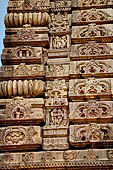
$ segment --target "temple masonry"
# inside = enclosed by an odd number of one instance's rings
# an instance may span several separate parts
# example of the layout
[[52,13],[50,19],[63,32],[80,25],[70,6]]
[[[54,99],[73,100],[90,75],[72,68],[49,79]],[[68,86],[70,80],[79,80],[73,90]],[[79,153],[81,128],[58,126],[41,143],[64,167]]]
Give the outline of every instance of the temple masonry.
[[1,56],[2,65],[0,69],[0,170],[95,170],[113,170],[113,0],[9,0],[7,9],[7,13],[4,19],[5,27],[4,47]]

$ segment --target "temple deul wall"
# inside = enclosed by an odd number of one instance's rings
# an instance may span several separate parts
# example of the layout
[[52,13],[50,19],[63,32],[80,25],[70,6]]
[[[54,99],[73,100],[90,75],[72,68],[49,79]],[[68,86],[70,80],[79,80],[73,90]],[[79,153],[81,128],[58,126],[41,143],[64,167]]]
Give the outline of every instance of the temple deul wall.
[[1,58],[3,66],[0,69],[0,170],[78,170],[113,170],[113,0],[9,0],[8,4],[7,13],[4,19],[5,27],[4,47]]

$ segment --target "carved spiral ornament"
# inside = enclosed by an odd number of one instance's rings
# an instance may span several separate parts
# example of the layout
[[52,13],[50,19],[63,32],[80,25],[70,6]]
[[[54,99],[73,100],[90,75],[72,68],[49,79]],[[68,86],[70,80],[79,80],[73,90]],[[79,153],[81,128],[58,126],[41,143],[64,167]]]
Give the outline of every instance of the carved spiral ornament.
[[48,25],[49,21],[49,17],[48,13],[44,12],[45,13],[38,12],[40,13],[33,12],[35,13],[12,13],[6,14],[4,21],[6,27],[19,27],[24,25],[29,24],[32,26],[44,26]]
[[8,81],[4,81],[0,82],[0,95],[1,97],[14,96],[28,96],[26,97],[30,96],[29,97],[31,96],[35,97],[43,93],[44,89],[44,82],[40,80],[23,80],[25,81],[19,80],[10,80]]

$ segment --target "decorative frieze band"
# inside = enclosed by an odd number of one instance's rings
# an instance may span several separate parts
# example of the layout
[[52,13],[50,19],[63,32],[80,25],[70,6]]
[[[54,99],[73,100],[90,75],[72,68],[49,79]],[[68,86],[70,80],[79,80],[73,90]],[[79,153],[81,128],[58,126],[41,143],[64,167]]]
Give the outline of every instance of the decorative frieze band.
[[12,47],[20,45],[31,45],[35,46],[44,47],[48,45],[49,41],[48,32],[48,28],[46,27],[32,27],[28,25],[26,25],[25,28],[8,28],[7,27],[5,36],[4,41],[5,48],[6,47]]
[[69,141],[72,146],[79,147],[84,147],[89,146],[95,148],[93,147],[112,146],[113,140],[113,125],[111,124],[103,124],[89,123],[91,124],[77,125],[71,125],[69,128]]
[[113,4],[112,0],[107,1],[109,0],[72,0],[72,7],[75,7],[86,8],[84,7],[89,8],[93,8],[91,7],[96,8],[94,7],[98,8],[96,7],[100,8],[101,6],[101,8],[107,6],[108,7],[112,7],[113,5]]
[[46,11],[48,11],[50,7],[50,3],[49,0],[9,0],[8,7],[8,12],[12,12],[17,11],[15,12],[20,11],[37,11],[35,12],[39,11],[43,11],[41,12]]
[[25,63],[23,62],[28,63],[34,64],[39,63],[37,64],[41,63],[44,63],[45,60],[47,60],[47,50],[41,47],[34,47],[26,45],[27,46],[19,46],[11,48],[7,47],[9,48],[4,48],[1,56],[2,62],[4,64],[14,64]]
[[42,94],[44,92],[44,88],[45,84],[43,81],[39,80],[23,80],[25,81],[21,80],[10,80],[8,81],[1,81],[0,84],[0,97],[4,97],[19,96],[31,97],[35,97]]
[[0,128],[0,150],[20,150],[35,149],[39,147],[42,143],[41,132],[41,128],[38,126],[19,126],[21,127],[15,126],[10,126],[8,127]]
[[113,77],[113,60],[107,59],[109,60],[97,60],[77,61],[70,62],[70,77],[73,78],[85,78],[93,76],[94,77],[98,77],[102,78],[102,77],[104,78],[105,77],[109,78],[107,77]]
[[27,79],[34,78],[43,78],[45,74],[44,67],[43,63],[42,65],[35,64],[33,65],[27,65],[24,63],[20,63],[22,64],[16,65],[2,66],[0,69],[0,80],[13,79],[22,79],[20,78],[24,79],[29,78]]
[[111,99],[113,96],[113,87],[112,89],[113,85],[112,86],[113,82],[113,79],[104,79],[106,78],[100,79],[91,78],[87,79],[70,79],[69,82],[69,98],[73,100],[79,101],[89,99],[97,99],[104,100]]
[[91,149],[87,150],[76,150],[64,151],[48,151],[38,152],[12,153],[4,153],[0,154],[0,169],[3,170],[10,169],[13,167],[20,169],[28,167],[26,168],[28,169],[35,168],[43,170],[42,169],[44,168],[49,169],[54,167],[55,168],[59,169],[59,168],[64,170],[66,168],[70,168],[70,166],[74,168],[79,167],[81,166],[81,170],[86,169],[95,167],[99,167],[100,170],[104,170],[102,169],[105,168],[110,169],[110,167],[113,163],[113,149]]
[[72,34],[71,39],[72,37],[72,43],[84,43],[89,41],[104,42],[113,42],[113,25],[111,24],[107,24],[103,26],[104,25],[97,25],[94,23],[92,23],[87,26],[72,26]]
[[92,8],[88,10],[77,10],[72,12],[72,24],[83,25],[91,23],[104,24],[113,22],[113,10],[111,9],[100,9]]
[[44,121],[44,109],[43,111],[44,102],[43,98],[39,98],[35,99],[36,98],[25,99],[22,97],[16,97],[13,99],[1,99],[0,102],[0,125],[17,125],[17,122],[19,125],[24,124],[37,124],[43,121]]
[[113,58],[113,44],[111,43],[97,43],[94,41],[89,41],[89,42],[85,44],[73,45],[71,47],[71,51],[70,56],[71,60],[82,60],[86,59],[84,60],[91,59],[100,59]]
[[104,102],[93,100],[91,100],[87,102],[74,102],[69,103],[69,121],[75,123],[87,123],[91,122],[104,123],[108,123],[109,121],[109,123],[113,121],[113,102],[111,101],[104,101]]

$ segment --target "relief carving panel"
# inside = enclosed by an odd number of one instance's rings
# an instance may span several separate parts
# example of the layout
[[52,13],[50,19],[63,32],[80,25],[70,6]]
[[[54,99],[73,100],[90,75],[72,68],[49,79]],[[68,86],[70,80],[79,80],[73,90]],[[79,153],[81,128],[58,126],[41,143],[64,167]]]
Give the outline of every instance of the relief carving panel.
[[112,84],[113,80],[111,79],[98,79],[90,78],[88,79],[80,79],[76,80],[75,78],[75,80],[71,79],[69,81],[69,97],[73,100],[77,100],[90,99],[101,98],[99,99],[105,100],[111,97],[113,92],[112,88]]
[[21,11],[25,10],[29,11],[27,10],[32,11],[30,10],[35,11],[48,11],[50,7],[50,3],[49,0],[9,0],[8,7],[8,11],[12,12],[13,11],[18,11],[16,10]]
[[62,0],[57,0],[54,2],[49,3],[51,4],[51,11],[53,12],[64,11],[62,12],[66,11],[70,11],[71,9],[71,1],[69,0],[64,1]]
[[[89,123],[91,124],[77,125],[71,125],[69,129],[70,134],[69,136],[69,140],[71,145],[76,147],[78,146],[83,147],[87,146],[87,145],[92,143],[94,144],[93,147],[100,146],[102,147],[103,145],[106,146],[104,145],[110,146],[112,145],[113,137],[113,125],[111,124],[103,124]],[[97,144],[98,142],[98,146]]]
[[5,36],[4,41],[5,48],[6,47],[11,47],[19,45],[21,45],[21,43],[24,45],[30,45],[43,47],[47,46],[49,41],[48,32],[48,28],[46,27],[39,27],[33,28],[30,26],[29,25],[25,25],[25,28],[8,28],[7,27]]
[[92,23],[87,26],[73,26],[72,29],[72,42],[75,43],[88,42],[89,40],[100,42],[112,42],[113,38],[113,25],[109,24],[103,25],[105,26],[97,25],[94,23]]
[[1,81],[0,84],[0,97],[4,97],[19,96],[34,97],[35,97],[42,94],[44,91],[44,87],[45,85],[43,81],[39,80],[23,80],[25,81],[19,80],[10,80],[8,81]]
[[84,10],[78,11],[80,10],[74,11],[72,13],[72,23],[74,23],[81,24],[94,22],[99,23],[101,22],[104,23],[107,21],[107,22],[109,21],[113,21],[113,16],[112,12],[113,13],[112,9],[103,9],[99,10],[95,8],[93,8],[88,10]]
[[113,60],[91,60],[87,61],[75,61],[70,63],[70,76],[73,77],[77,78],[78,76],[78,78],[81,77],[81,76],[86,78],[87,77],[93,76],[96,77],[107,77],[105,76],[110,77],[113,73],[113,69],[112,64],[113,66]]
[[81,60],[79,59],[104,59],[102,58],[106,59],[106,57],[113,58],[113,44],[111,43],[107,44],[109,43],[97,43],[93,41],[89,41],[87,44],[73,45],[71,47],[71,52],[70,54],[71,60],[77,59]]
[[0,69],[0,79],[4,80],[3,79],[7,80],[6,79],[6,78],[10,79],[19,78],[25,78],[23,77],[27,78],[26,77],[30,78],[32,75],[32,78],[44,77],[44,66],[43,64],[41,65],[36,64],[32,65],[27,65],[24,63],[22,63],[18,65],[6,66],[2,66]]
[[70,29],[69,22],[70,16],[66,13],[64,11],[63,15],[61,12],[56,13],[58,14],[51,13],[50,16],[50,26],[49,24],[50,29],[50,33],[54,34],[59,33],[61,34],[62,32],[65,33],[63,32],[68,33],[69,33]]
[[[2,141],[0,138],[0,150],[9,150],[13,149],[20,150],[22,149],[22,145],[26,145],[26,149],[36,148],[40,146],[42,143],[41,132],[41,128],[38,126],[28,126],[30,127],[24,126],[19,127],[15,126],[13,126],[8,127],[0,128],[0,132],[2,136]],[[15,147],[16,144],[16,149]],[[31,145],[32,147],[29,146]]]
[[112,0],[107,1],[109,0],[72,0],[72,7],[94,7],[99,6],[112,5]]
[[0,102],[0,123],[1,125],[12,124],[16,124],[17,126],[17,122],[19,124],[32,124],[33,122],[38,123],[44,121],[44,113],[43,108],[44,102],[42,98],[40,99],[33,99],[35,98],[29,99],[25,99],[22,97],[16,97],[13,99],[1,99]]
[[97,122],[101,123],[104,122],[102,123],[112,122],[113,118],[113,103],[112,101],[108,101],[102,102],[94,100],[89,100],[91,101],[80,103],[82,102],[79,102],[69,103],[69,120],[70,122],[79,123],[93,122]]
[[54,64],[48,64],[48,66],[46,66],[46,77],[47,79],[62,78],[68,78],[69,76],[69,65],[64,64],[66,65],[62,64],[56,64],[52,63]]
[[46,61],[47,55],[47,50],[41,47],[34,47],[30,46],[26,45],[28,46],[19,46],[12,48],[4,48],[1,56],[2,62],[4,64],[9,63],[13,64],[12,63],[16,64],[15,63],[19,64],[18,63],[26,62],[24,63],[29,63],[30,60],[30,63],[44,63],[45,59]]

